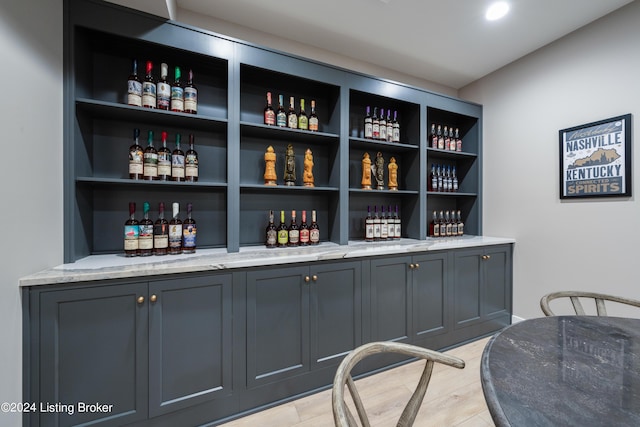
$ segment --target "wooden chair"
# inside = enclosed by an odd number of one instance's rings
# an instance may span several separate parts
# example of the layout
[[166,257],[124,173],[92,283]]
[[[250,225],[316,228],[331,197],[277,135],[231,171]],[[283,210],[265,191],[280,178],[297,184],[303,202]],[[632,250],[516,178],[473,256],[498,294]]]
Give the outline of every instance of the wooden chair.
[[581,299],[591,299],[595,301],[596,312],[598,316],[607,316],[605,301],[613,302],[640,308],[640,301],[622,297],[604,294],[578,291],[563,291],[559,292],[554,292],[543,296],[540,301],[540,305],[542,310],[546,316],[553,316],[557,315],[550,309],[550,301],[569,298],[577,315],[587,315],[580,300]]
[[412,426],[424,398],[431,376],[433,367],[436,362],[461,369],[465,367],[465,362],[459,358],[412,345],[392,342],[373,342],[361,346],[350,352],[341,363],[338,368],[334,380],[332,394],[332,402],[335,427],[357,427],[356,420],[344,401],[344,391],[345,385],[348,387],[359,417],[363,427],[371,427],[366,412],[351,375],[351,371],[358,362],[371,355],[382,353],[398,353],[426,360],[425,366],[417,386],[413,394],[404,409],[396,427],[408,427]]

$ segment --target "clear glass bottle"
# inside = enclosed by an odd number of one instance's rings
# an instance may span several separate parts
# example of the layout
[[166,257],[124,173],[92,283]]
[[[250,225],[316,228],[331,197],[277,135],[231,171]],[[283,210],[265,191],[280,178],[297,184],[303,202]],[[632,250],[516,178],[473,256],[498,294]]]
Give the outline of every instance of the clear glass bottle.
[[367,106],[364,121],[364,138],[368,139],[372,139],[373,137],[372,117],[371,114],[370,106]]

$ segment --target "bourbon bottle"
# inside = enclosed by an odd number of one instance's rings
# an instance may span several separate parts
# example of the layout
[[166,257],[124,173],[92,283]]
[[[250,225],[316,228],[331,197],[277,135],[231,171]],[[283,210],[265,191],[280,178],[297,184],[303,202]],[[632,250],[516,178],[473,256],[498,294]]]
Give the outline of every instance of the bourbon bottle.
[[132,72],[128,79],[127,86],[127,104],[129,105],[141,107],[142,105],[142,83],[139,78],[137,68],[138,68],[136,59],[133,59],[132,64]]
[[312,210],[312,222],[310,226],[310,244],[313,245],[318,245],[320,242],[320,230],[316,220],[316,210]]
[[182,227],[182,253],[188,254],[196,252],[196,240],[197,232],[196,221],[192,217],[192,203],[187,203],[187,217],[184,221]]
[[168,222],[164,217],[164,202],[159,202],[158,217],[154,225],[153,237],[154,255],[166,255],[168,251],[169,239],[169,226]]
[[155,109],[157,104],[156,95],[156,83],[154,78],[152,74],[153,69],[153,65],[152,61],[146,61],[146,75],[144,80],[142,84],[142,105],[143,107]]
[[272,106],[271,92],[267,92],[266,95],[266,107],[265,105],[263,116],[264,114],[264,124],[267,125],[271,125],[271,126],[276,124],[275,113],[275,112]]
[[185,180],[191,182],[197,182],[198,180],[199,169],[198,160],[198,153],[194,149],[194,135],[190,133],[189,138],[189,148],[185,154]]
[[143,179],[143,150],[139,143],[140,130],[136,127],[133,131],[133,135],[134,143],[130,146],[129,151],[129,175],[130,179]]
[[124,249],[126,257],[132,257],[137,256],[138,252],[139,227],[139,223],[135,218],[135,214],[136,206],[135,202],[129,202],[129,219],[125,222],[124,227]]
[[143,207],[143,219],[139,223],[138,251],[138,255],[143,256],[149,256],[153,254],[154,225],[153,221],[149,217],[149,209],[150,207],[148,202],[144,202]]
[[188,75],[187,83],[184,88],[184,112],[191,114],[197,114],[198,102],[198,92],[197,88],[193,82],[193,72],[190,68]]
[[310,230],[308,225],[307,222],[306,214],[306,210],[302,210],[302,220],[300,228],[299,237],[300,244],[301,246],[305,246],[310,244]]
[[173,216],[169,223],[169,254],[176,255],[182,253],[183,224],[179,217],[179,203],[175,202],[172,205]]

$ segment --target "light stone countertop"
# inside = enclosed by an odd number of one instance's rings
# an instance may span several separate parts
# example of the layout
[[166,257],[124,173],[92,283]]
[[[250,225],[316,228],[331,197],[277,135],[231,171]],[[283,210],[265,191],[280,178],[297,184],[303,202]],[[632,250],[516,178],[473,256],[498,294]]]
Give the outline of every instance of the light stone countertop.
[[323,243],[317,246],[268,249],[262,246],[242,247],[238,253],[228,253],[226,249],[200,249],[194,254],[171,255],[127,258],[124,254],[92,255],[72,263],[62,265],[21,278],[19,285],[23,287],[126,278],[133,278],[171,274],[201,272],[250,267],[318,261],[357,258],[384,255],[402,254],[502,244],[516,243],[514,238],[475,236],[463,236],[454,238],[429,238],[425,240],[404,239],[386,242],[373,242],[355,241],[345,245],[330,243]]

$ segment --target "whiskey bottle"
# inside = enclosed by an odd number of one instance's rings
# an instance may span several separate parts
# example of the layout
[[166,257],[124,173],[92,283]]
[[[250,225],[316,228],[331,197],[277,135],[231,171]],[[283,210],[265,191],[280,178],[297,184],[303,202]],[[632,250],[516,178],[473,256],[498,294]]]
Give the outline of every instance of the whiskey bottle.
[[288,246],[294,247],[299,245],[299,228],[296,221],[296,211],[292,209],[291,214],[291,220],[290,225],[288,231]]
[[455,131],[456,147],[456,151],[461,152],[462,150],[462,140],[459,135],[459,130],[457,127]]
[[464,232],[464,223],[462,220],[461,216],[461,212],[459,209],[457,212],[458,232],[458,236],[463,236]]
[[301,98],[300,103],[300,112],[298,116],[298,123],[297,127],[302,130],[308,130],[309,128],[309,119],[306,113],[305,108],[305,100]]
[[124,229],[124,249],[126,257],[130,257],[137,256],[138,247],[139,231],[139,224],[135,217],[136,204],[133,202],[129,202],[129,219],[125,222]]
[[383,205],[381,206],[380,227],[380,240],[384,241],[388,239],[388,219],[385,215],[385,210]]
[[167,131],[161,132],[162,146],[158,150],[158,160],[157,164],[158,178],[159,180],[166,181],[171,179],[171,153],[167,146]]
[[285,247],[288,245],[289,237],[288,233],[288,229],[285,223],[285,211],[281,209],[280,216],[280,222],[279,226],[277,230],[277,247]]
[[169,222],[169,254],[176,255],[182,253],[182,239],[183,235],[182,226],[182,222],[179,218],[179,203],[175,202],[172,205],[172,209],[173,213],[172,218]]
[[269,213],[269,222],[266,228],[266,233],[265,246],[268,248],[275,248],[277,245],[277,230],[274,224],[274,214],[272,210]]
[[448,128],[446,125],[444,128],[444,145],[443,149],[448,150],[450,149],[450,142],[451,142],[449,133]]
[[437,130],[438,145],[437,146],[438,149],[444,149],[444,137],[442,133],[442,129],[441,125],[438,125]]
[[310,244],[313,245],[318,245],[320,242],[320,230],[316,220],[316,210],[312,210],[312,222],[310,226]]
[[164,217],[164,202],[159,202],[158,217],[154,225],[153,237],[154,255],[166,255],[168,250],[169,242],[169,226],[168,222]]
[[444,165],[440,166],[438,163],[436,171],[437,175],[437,191],[440,192],[444,191],[444,186],[443,169]]
[[283,96],[281,93],[279,96],[279,101],[278,110],[276,116],[276,122],[277,126],[282,127],[286,127],[287,125],[287,117],[283,104]]
[[454,166],[453,165],[451,174],[452,174],[451,178],[452,182],[452,187],[451,191],[453,192],[457,192],[459,187],[459,182],[457,177],[456,166]]
[[144,80],[142,84],[142,106],[145,107],[155,109],[157,104],[156,97],[156,85],[155,80],[152,75],[153,65],[152,61],[146,61],[146,75]]
[[129,105],[141,107],[142,105],[142,83],[139,78],[137,72],[137,60],[133,58],[132,65],[132,72],[128,79],[127,86],[127,104]]
[[149,256],[153,254],[154,240],[154,225],[153,221],[149,217],[149,209],[150,207],[148,202],[143,202],[143,219],[139,223],[138,251],[138,255],[143,256]]
[[449,129],[450,137],[450,143],[448,149],[448,150],[453,151],[457,151],[457,137],[454,133],[453,127]]
[[179,66],[175,66],[175,77],[174,81],[171,86],[171,100],[170,105],[171,111],[178,112],[184,112],[184,89],[180,80],[181,78],[181,70]]
[[456,216],[455,211],[451,211],[451,236],[454,237],[458,236],[458,224]]
[[149,129],[148,134],[148,145],[145,149],[143,157],[143,174],[145,180],[158,180],[158,155],[156,150],[153,144],[153,131]]
[[435,238],[440,237],[440,223],[438,219],[437,212],[433,210],[432,220],[429,226],[429,236]]
[[171,87],[167,79],[168,73],[168,65],[165,63],[161,63],[160,79],[157,84],[157,108],[163,110],[170,110],[171,91]]
[[386,141],[389,142],[394,142],[393,136],[394,128],[394,122],[391,117],[391,109],[387,110],[387,118],[386,120],[387,124],[387,128],[386,137],[387,135]]
[[294,129],[297,129],[298,125],[298,120],[297,115],[294,108],[295,104],[294,98],[292,95],[290,98],[290,102],[289,109],[287,115],[287,127]]
[[396,229],[395,233],[396,239],[401,239],[402,237],[402,227],[401,218],[398,205],[396,205],[395,208],[395,219]]
[[450,172],[450,165],[447,165],[446,171],[443,170],[444,174],[443,183],[444,191],[446,192],[450,192],[452,188],[452,182]]
[[430,176],[428,182],[428,191],[437,191],[438,179],[436,172],[436,168],[435,164],[431,163],[431,169]]
[[373,137],[372,118],[370,110],[370,106],[366,106],[366,114],[364,120],[364,138],[368,139],[372,139]]
[[385,110],[382,108],[380,109],[379,128],[379,139],[385,141],[386,141],[387,137],[387,124],[386,119],[384,115]]
[[396,230],[395,224],[396,225],[391,205],[388,205],[387,215],[388,231],[388,240],[393,240],[397,239],[395,234]]
[[130,179],[143,179],[143,150],[139,143],[139,139],[140,131],[137,127],[133,131],[133,135],[134,143],[130,146],[129,151],[129,175]]
[[190,68],[188,75],[187,85],[184,88],[184,112],[191,114],[197,114],[198,100],[198,92],[197,88],[193,82],[193,72]]
[[198,180],[199,165],[198,164],[198,155],[194,148],[194,135],[190,133],[189,138],[189,148],[185,154],[185,180],[191,182],[197,182]]
[[430,147],[436,149],[438,144],[438,137],[436,131],[435,123],[432,123],[431,127],[430,136]]
[[300,245],[303,246],[309,245],[310,241],[310,231],[306,221],[306,210],[302,210],[302,222],[300,227],[299,238]]
[[446,230],[445,234],[448,238],[449,237],[452,235],[452,225],[449,211],[445,211],[445,230]]
[[185,158],[184,153],[181,149],[180,144],[181,140],[181,136],[178,132],[176,135],[176,146],[172,153],[171,157],[171,161],[172,165],[171,170],[172,181],[185,181]]
[[314,132],[319,130],[319,121],[315,108],[315,100],[311,100],[311,112],[309,118],[309,122],[308,127],[310,131],[314,131]]
[[367,215],[365,219],[365,241],[370,242],[370,241],[374,241],[374,227],[373,218],[371,215],[370,206],[367,206]]
[[196,252],[196,240],[197,232],[196,221],[192,217],[192,203],[187,203],[187,217],[183,223],[182,228],[182,252],[187,254]]
[[394,115],[392,127],[393,128],[392,141],[393,142],[400,142],[400,124],[398,120],[398,115],[397,111],[394,111]]
[[272,106],[271,92],[267,92],[266,97],[267,101],[266,105],[264,109],[264,124],[267,125],[275,125],[276,120],[275,119],[275,112]]
[[377,204],[374,208],[373,229],[374,241],[379,241],[381,238],[381,220],[379,216],[378,215]]
[[376,140],[380,138],[380,125],[378,115],[378,107],[374,107],[374,109],[372,119],[372,139]]
[[440,237],[446,237],[446,224],[445,220],[444,213],[443,211],[440,211],[439,215],[440,233]]

